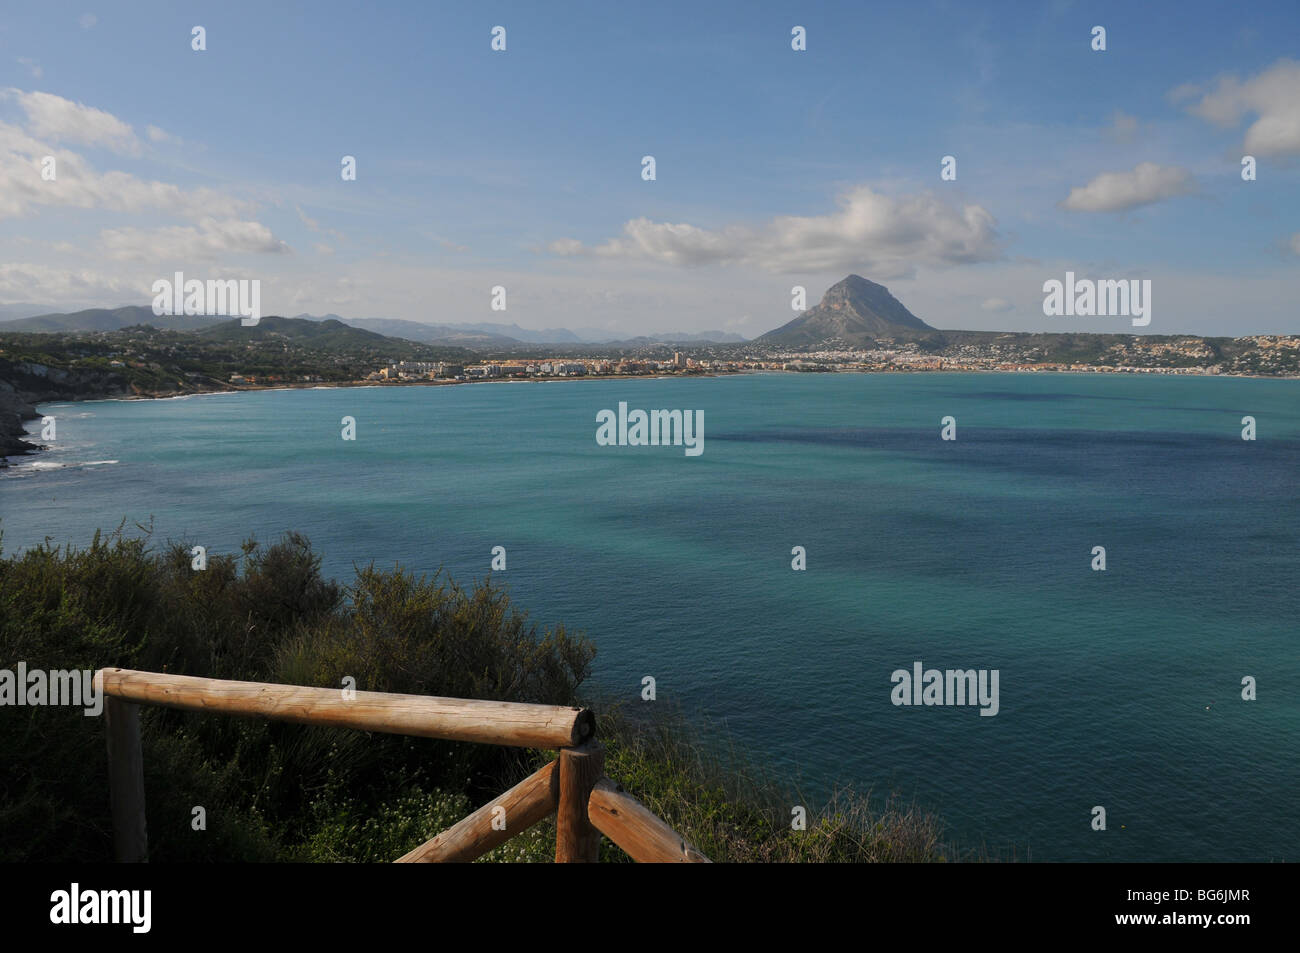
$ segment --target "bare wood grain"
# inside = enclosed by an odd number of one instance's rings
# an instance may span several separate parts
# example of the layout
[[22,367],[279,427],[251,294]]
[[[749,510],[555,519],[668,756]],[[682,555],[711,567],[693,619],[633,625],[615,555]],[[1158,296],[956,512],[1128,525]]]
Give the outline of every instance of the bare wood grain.
[[588,813],[592,824],[638,862],[655,863],[710,863],[709,859],[616,783],[607,778],[603,778],[593,787],[588,804]]
[[257,716],[279,720],[450,740],[525,747],[560,748],[579,744],[594,733],[594,716],[590,710],[559,706],[357,691],[348,699],[342,689],[318,688],[251,682],[230,681],[118,669],[100,670],[104,692],[109,696],[138,703],[232,715]]
[[593,742],[579,747],[562,749],[558,758],[559,782],[559,802],[557,809],[555,858],[557,863],[595,863],[598,859],[600,834],[589,821],[587,806],[592,788],[603,775],[603,747]]

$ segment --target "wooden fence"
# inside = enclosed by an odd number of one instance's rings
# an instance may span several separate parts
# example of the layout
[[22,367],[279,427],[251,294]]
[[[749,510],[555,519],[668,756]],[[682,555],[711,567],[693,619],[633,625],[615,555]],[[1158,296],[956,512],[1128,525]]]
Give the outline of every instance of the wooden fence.
[[148,858],[139,708],[141,704],[423,737],[520,747],[559,749],[557,758],[450,828],[401,857],[396,862],[470,862],[552,814],[556,815],[556,862],[596,862],[602,833],[639,862],[708,862],[707,858],[603,773],[603,751],[596,738],[596,723],[591,710],[545,705],[367,692],[262,683],[230,681],[119,669],[101,669],[95,676],[105,703],[111,803],[117,860],[140,863]]

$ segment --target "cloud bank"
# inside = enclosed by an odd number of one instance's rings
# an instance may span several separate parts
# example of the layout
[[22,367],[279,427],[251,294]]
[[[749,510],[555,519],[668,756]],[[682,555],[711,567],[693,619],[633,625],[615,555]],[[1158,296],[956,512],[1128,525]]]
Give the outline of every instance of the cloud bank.
[[862,185],[840,196],[838,210],[819,216],[780,216],[761,226],[729,225],[716,230],[639,218],[626,222],[620,235],[592,247],[570,238],[553,241],[546,248],[554,255],[645,261],[686,268],[720,264],[750,266],[774,273],[866,271],[883,278],[910,276],[915,265],[958,265],[996,260],[1002,254],[993,215],[979,205],[954,206],[929,193],[905,196],[887,196]]

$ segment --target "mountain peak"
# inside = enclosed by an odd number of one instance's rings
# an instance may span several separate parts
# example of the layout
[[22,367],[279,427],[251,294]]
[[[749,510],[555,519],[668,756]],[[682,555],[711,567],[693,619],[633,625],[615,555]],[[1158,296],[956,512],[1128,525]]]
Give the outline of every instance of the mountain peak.
[[830,342],[851,345],[865,345],[880,336],[892,336],[901,332],[933,330],[930,326],[915,316],[882,285],[855,274],[851,274],[827,289],[818,305],[781,327],[757,339],[768,345],[796,347],[810,347]]
[[828,291],[843,287],[866,287],[881,288],[885,287],[856,274],[850,274],[834,285]]

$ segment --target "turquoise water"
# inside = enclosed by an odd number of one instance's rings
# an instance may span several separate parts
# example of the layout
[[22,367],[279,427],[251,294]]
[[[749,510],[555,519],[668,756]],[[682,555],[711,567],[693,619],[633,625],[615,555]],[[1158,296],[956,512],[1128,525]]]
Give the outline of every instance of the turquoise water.
[[[768,375],[740,377],[258,392],[167,400],[44,405],[59,420],[57,450],[0,476],[5,551],[17,551],[46,537],[85,544],[94,528],[153,518],[156,534],[230,552],[249,534],[265,540],[293,528],[309,535],[331,575],[349,577],[354,563],[449,571],[464,582],[487,575],[493,546],[507,547],[508,571],[493,575],[537,621],[584,629],[599,647],[594,681],[639,703],[642,676],[654,675],[659,699],[706,711],[777,772],[798,776],[811,804],[837,783],[901,794],[942,815],[958,841],[1041,860],[1299,860],[1300,556],[1300,381],[1012,374]],[[890,673],[920,660],[926,667],[999,670],[999,714],[981,718],[976,707],[894,707]],[[595,414],[622,401],[631,408],[704,410],[704,455],[688,458],[680,447],[597,447]],[[958,440],[940,441],[940,417],[956,417]],[[1107,808],[1108,831],[1089,829],[1094,804]],[[357,418],[357,441],[340,440],[341,416]],[[1241,701],[1241,678],[1257,678],[1259,700]],[[1244,414],[1258,420],[1259,440],[1240,439]],[[807,571],[791,571],[791,548],[807,548]],[[1089,569],[1096,545],[1106,547],[1107,571]]]

